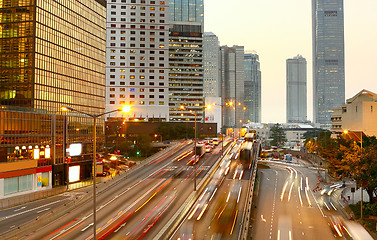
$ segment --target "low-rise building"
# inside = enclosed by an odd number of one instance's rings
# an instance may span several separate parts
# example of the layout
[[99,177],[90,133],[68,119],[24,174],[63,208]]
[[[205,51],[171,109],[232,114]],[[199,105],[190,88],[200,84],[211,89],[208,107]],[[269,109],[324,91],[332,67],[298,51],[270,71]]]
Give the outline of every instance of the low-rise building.
[[365,134],[369,136],[377,136],[377,94],[364,89],[350,99],[347,99],[345,104],[343,104],[341,108],[334,108],[333,111],[331,121],[332,119],[332,129],[334,132],[339,134],[346,130],[354,132],[359,132],[361,131]]

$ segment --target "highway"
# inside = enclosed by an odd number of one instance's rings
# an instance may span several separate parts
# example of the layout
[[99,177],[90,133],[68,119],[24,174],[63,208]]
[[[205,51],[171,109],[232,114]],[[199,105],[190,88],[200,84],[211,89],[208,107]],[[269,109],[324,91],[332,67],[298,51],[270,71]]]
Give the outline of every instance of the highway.
[[[185,142],[151,161],[147,164],[129,174],[122,175],[116,180],[98,186],[97,205],[97,237],[105,237],[109,239],[134,239],[138,236],[144,236],[148,239],[156,235],[167,222],[184,203],[194,189],[194,178],[197,183],[205,176],[221,155],[221,146],[219,146],[210,153],[205,154],[203,158],[195,165],[188,165],[192,157],[193,145],[189,142]],[[91,239],[93,230],[92,205],[92,196],[91,187],[80,191],[77,197],[61,197],[62,202],[47,211],[37,219],[17,230],[2,236],[7,238],[13,235],[14,238],[33,239]],[[25,220],[13,218],[12,224],[16,226],[24,224]],[[11,209],[3,213],[3,218],[9,217]],[[22,208],[18,217],[27,216]],[[28,209],[28,205],[23,205]]]
[[253,239],[276,239],[280,240],[305,239],[334,239],[335,235],[328,225],[328,220],[329,213],[323,209],[321,202],[321,196],[319,192],[313,193],[312,189],[316,183],[317,179],[316,170],[311,169],[299,162],[299,164],[291,164],[279,162],[266,162],[270,168],[260,170],[260,183],[254,216],[253,235]]
[[211,239],[240,239],[244,222],[246,199],[249,188],[252,169],[243,169],[238,159],[241,142],[238,142],[225,157],[200,196],[189,212],[186,216],[185,220],[170,239],[196,239],[200,240]]

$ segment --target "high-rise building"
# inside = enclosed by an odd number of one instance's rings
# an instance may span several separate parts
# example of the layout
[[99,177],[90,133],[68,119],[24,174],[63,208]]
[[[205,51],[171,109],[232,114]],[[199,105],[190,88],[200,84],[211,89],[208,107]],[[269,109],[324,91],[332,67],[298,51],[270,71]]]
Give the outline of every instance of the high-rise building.
[[204,7],[203,0],[169,0],[170,5],[169,3],[170,21],[173,22],[198,22],[203,23],[204,21]]
[[344,27],[343,0],[312,0],[312,9],[313,65],[313,112],[314,122],[320,123],[323,128],[331,128],[331,115],[333,107],[340,107],[343,103],[345,99],[345,85],[344,40]]
[[220,97],[220,85],[219,62],[220,50],[218,37],[212,32],[205,32],[203,39],[203,58],[204,78],[203,82],[204,86],[203,88],[204,93],[204,97]]
[[286,115],[287,123],[300,122],[307,122],[307,64],[306,59],[301,56],[302,55],[297,55],[296,57],[286,60]]
[[231,47],[225,46],[221,46],[220,49],[221,64],[220,66],[222,87],[222,91],[221,95],[223,103],[223,128],[238,128],[243,125],[244,117],[244,72],[244,46],[235,46]]
[[[61,105],[68,105],[79,111],[91,114],[102,114],[105,109],[105,82],[106,0],[98,0],[77,1],[25,0],[21,1],[5,0],[0,2],[1,19],[0,24],[1,33],[0,38],[0,105],[0,176],[0,197],[7,197],[24,192],[40,190],[56,185],[67,184],[70,170],[74,168],[79,177],[76,181],[91,177],[93,140],[93,119],[77,113],[62,114]],[[79,143],[82,148],[77,158],[71,151],[72,158],[66,158],[70,143]],[[103,142],[104,119],[97,119],[98,149]]]
[[250,122],[261,123],[261,75],[259,57],[256,53],[248,53],[244,55],[244,70],[245,74],[244,79],[244,90],[245,94],[244,99],[244,104],[246,108],[244,113],[244,117],[245,121]]
[[132,110],[126,118],[131,119],[136,118],[151,119],[151,118],[163,121],[168,120],[169,110],[168,103],[169,95],[168,91],[169,73],[169,53],[168,49],[169,43],[169,20],[168,1],[130,1],[107,1],[107,13],[106,72],[106,110],[109,111],[116,109],[123,105],[131,105]]
[[204,16],[203,0],[194,1],[190,0],[170,0],[170,24],[169,57],[169,121],[194,121],[196,112],[197,121],[203,120],[203,105],[204,101],[203,96],[203,26]]

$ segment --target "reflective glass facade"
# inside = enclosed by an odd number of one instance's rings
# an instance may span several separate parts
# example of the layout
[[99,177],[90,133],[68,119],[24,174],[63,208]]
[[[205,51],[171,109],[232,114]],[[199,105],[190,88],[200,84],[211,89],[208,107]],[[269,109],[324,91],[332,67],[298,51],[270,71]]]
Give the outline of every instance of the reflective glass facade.
[[199,22],[203,23],[204,21],[204,7],[203,0],[170,0],[169,12],[170,12],[170,21],[191,22]]
[[291,59],[287,59],[286,64],[286,118],[288,123],[293,122],[307,122],[307,64],[306,59],[299,55]]
[[344,27],[343,0],[312,0],[313,51],[313,111],[314,122],[320,123],[322,127],[331,128],[331,118],[332,108],[339,107],[344,103],[345,97],[344,39]]
[[[53,180],[53,185],[63,185],[68,177],[65,169],[68,165],[76,163],[82,166],[82,179],[91,176],[91,169],[93,142],[93,119],[80,114],[71,112],[61,113],[61,105],[69,105],[77,110],[90,114],[99,114],[105,111],[105,60],[106,22],[106,0],[63,0],[59,1],[45,0],[0,0],[0,96],[1,116],[0,135],[1,139],[0,148],[0,164],[3,171],[13,171],[16,175],[22,169],[31,169],[35,167],[52,166]],[[82,143],[83,151],[79,157],[64,158],[65,149],[71,143]],[[97,149],[103,147],[104,121],[100,118],[97,122]],[[3,170],[16,163],[20,167],[9,170]],[[36,160],[36,165],[27,164]],[[51,157],[45,156],[48,151]]]
[[[174,25],[170,30],[169,57],[169,121],[194,121],[195,117],[193,113],[197,111],[197,121],[201,121],[203,114],[203,106],[204,102],[203,95],[203,58],[202,27],[200,24],[194,25],[178,25]],[[184,111],[179,107],[184,104]]]
[[[221,62],[220,69],[221,73],[222,91],[221,95],[223,103],[223,118],[224,116],[223,126],[230,128],[236,127],[237,128],[241,127],[244,124],[239,120],[244,121],[244,95],[245,91],[244,76],[244,46],[235,46],[231,47],[225,46],[221,46],[220,50]],[[233,106],[225,105],[230,102],[234,103],[231,105]]]
[[245,90],[244,88],[245,95],[244,100],[244,104],[246,108],[244,117],[245,121],[250,122],[257,122],[255,123],[261,122],[261,75],[259,57],[257,54],[244,54],[244,67],[245,77],[244,82]]
[[50,111],[58,111],[63,103],[74,107],[78,110],[91,113],[102,113],[105,108],[105,42],[106,38],[105,25],[106,7],[97,0],[83,1],[65,0],[64,3],[46,0],[21,0],[17,1],[3,0],[0,4],[1,21],[0,26],[0,57],[1,61],[0,68],[1,73],[0,98],[2,105],[20,106],[43,109]]

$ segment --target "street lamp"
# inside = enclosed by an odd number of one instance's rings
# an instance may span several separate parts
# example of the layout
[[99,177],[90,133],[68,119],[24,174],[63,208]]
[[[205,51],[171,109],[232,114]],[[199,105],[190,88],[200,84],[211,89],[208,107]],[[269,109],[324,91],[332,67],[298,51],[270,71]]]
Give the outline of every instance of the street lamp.
[[[194,110],[190,110],[191,113],[194,112],[194,117],[195,115],[194,122],[195,122],[194,126],[195,131],[194,136],[194,163],[196,163],[197,159],[196,149],[197,133],[197,111],[196,109]],[[194,166],[194,190],[195,192],[197,188],[196,183],[196,169]],[[204,106],[202,112],[206,110],[204,109],[211,109],[211,105],[206,105],[208,106]],[[185,106],[181,104],[180,109],[185,110]]]
[[88,116],[92,118],[93,118],[94,124],[94,129],[93,150],[93,168],[92,172],[93,176],[93,235],[95,240],[96,238],[96,128],[97,118],[106,114],[112,113],[115,112],[120,112],[127,113],[131,111],[131,107],[125,104],[122,108],[114,110],[99,114],[92,114],[84,112],[77,110],[72,107],[66,105],[62,105],[61,110],[64,111],[71,111],[80,113]]
[[[363,135],[363,131],[352,131],[344,130],[343,133],[346,134],[351,133],[349,132],[360,133],[360,137],[361,151],[361,155],[362,157],[363,147],[363,141],[362,139]],[[360,217],[362,221],[363,218],[363,183],[362,183],[360,188],[361,192],[361,200]]]

